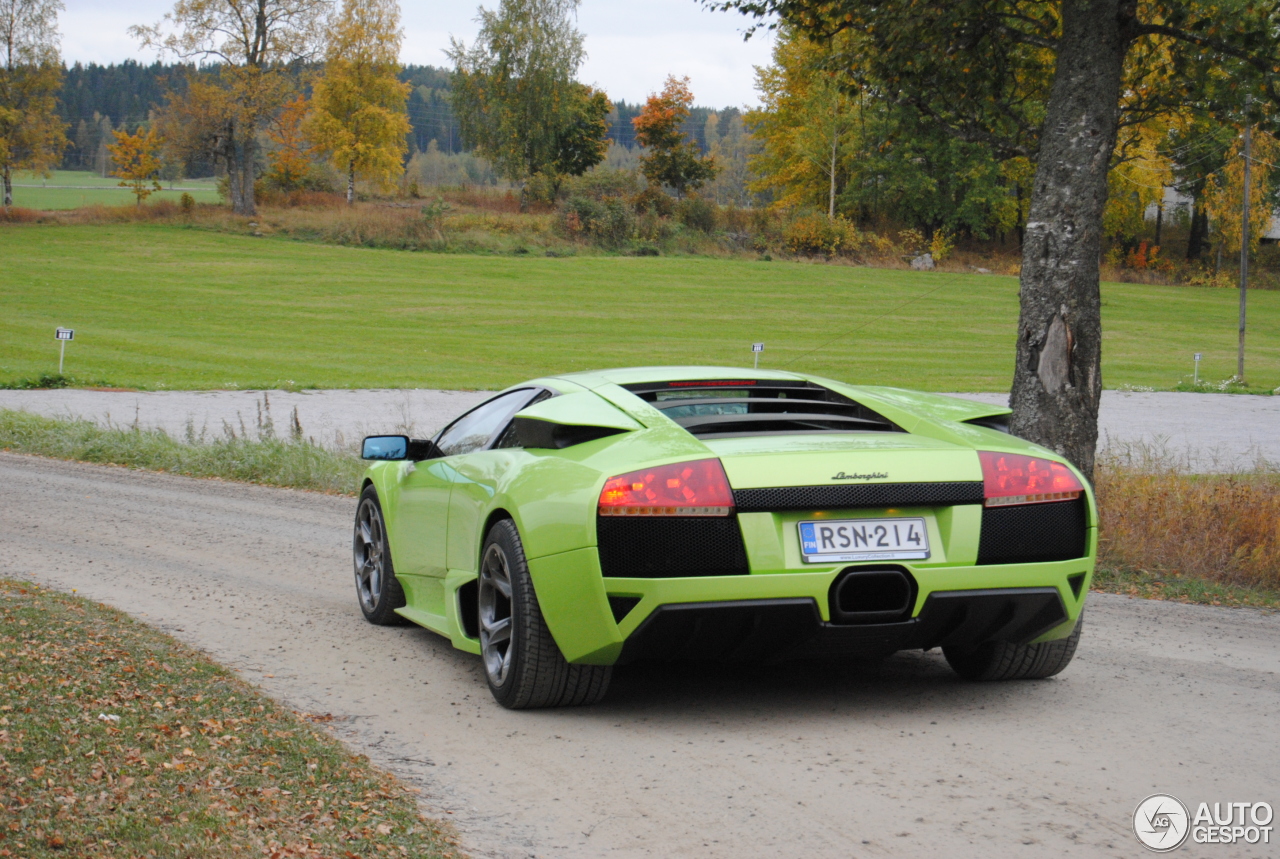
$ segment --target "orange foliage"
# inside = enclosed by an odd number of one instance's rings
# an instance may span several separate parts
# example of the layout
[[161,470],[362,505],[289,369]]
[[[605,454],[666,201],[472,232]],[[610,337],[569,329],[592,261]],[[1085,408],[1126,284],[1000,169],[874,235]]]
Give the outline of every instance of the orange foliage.
[[160,183],[154,179],[161,165],[158,153],[160,142],[159,137],[153,129],[148,129],[145,133],[140,129],[132,135],[118,130],[114,134],[117,143],[106,146],[116,166],[111,175],[121,178],[118,186],[130,188],[135,195],[138,206],[154,191],[162,190]]
[[304,125],[310,105],[307,99],[301,95],[286,104],[276,119],[265,131],[266,137],[276,146],[269,154],[270,165],[267,176],[275,186],[283,190],[291,190],[299,188],[310,170],[315,150],[304,133]]
[[641,113],[632,120],[640,145],[651,148],[663,148],[678,145],[681,141],[680,127],[689,116],[693,99],[688,76],[678,79],[673,75],[668,77],[661,93],[650,95]]

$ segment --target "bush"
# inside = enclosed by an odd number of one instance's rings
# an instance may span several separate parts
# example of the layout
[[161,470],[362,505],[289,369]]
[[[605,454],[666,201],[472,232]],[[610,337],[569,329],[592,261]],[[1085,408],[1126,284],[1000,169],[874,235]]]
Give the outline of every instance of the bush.
[[674,203],[671,197],[660,189],[650,186],[641,191],[632,198],[632,206],[637,214],[643,215],[652,213],[661,217],[670,217],[674,211]]
[[180,198],[180,208],[184,214],[189,214],[195,209],[195,199],[189,192],[183,192]]
[[824,215],[806,214],[793,219],[784,227],[783,240],[788,250],[795,254],[832,256],[856,251],[862,243],[854,226],[842,217],[829,218]]
[[607,246],[615,246],[630,239],[635,231],[635,220],[628,206],[621,200],[616,198],[599,201],[575,196],[565,201],[560,208],[558,222],[561,230],[570,237],[588,239]]
[[1100,512],[1099,565],[1114,569],[1166,573],[1228,584],[1280,589],[1280,474],[1265,468],[1241,474],[1190,474],[1176,463],[1138,451],[1138,455],[1108,456],[1099,461],[1095,484]]
[[678,221],[688,227],[708,234],[715,231],[717,223],[717,209],[713,204],[699,197],[690,197],[680,201],[676,208],[676,216]]
[[583,197],[599,201],[615,198],[633,198],[640,186],[635,171],[606,168],[598,168],[582,175],[565,179],[563,189],[567,197]]
[[17,223],[35,223],[42,220],[42,213],[36,210],[18,207],[10,207],[8,208],[0,208],[0,222]]

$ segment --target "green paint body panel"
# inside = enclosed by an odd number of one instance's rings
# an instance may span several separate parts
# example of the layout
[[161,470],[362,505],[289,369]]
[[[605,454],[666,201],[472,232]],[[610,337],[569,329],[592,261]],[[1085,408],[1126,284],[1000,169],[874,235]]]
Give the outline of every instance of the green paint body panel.
[[[622,432],[561,450],[495,449],[415,463],[381,462],[370,465],[366,478],[377,490],[387,524],[394,565],[409,602],[399,614],[450,639],[457,648],[478,654],[479,642],[466,634],[460,592],[476,578],[487,528],[498,518],[511,518],[519,531],[542,612],[563,655],[572,662],[608,665],[617,660],[627,637],[661,604],[804,597],[814,598],[824,619],[829,621],[828,592],[834,577],[850,564],[807,564],[801,558],[797,523],[804,519],[918,516],[925,520],[932,556],[925,561],[893,561],[909,570],[919,585],[915,614],[933,591],[1053,586],[1060,594],[1069,619],[1040,638],[1047,641],[1069,635],[1080,614],[1094,568],[1097,516],[1092,490],[1086,480],[1087,554],[1076,560],[1026,564],[976,566],[982,505],[740,513],[739,519],[751,575],[644,579],[602,577],[596,543],[596,505],[608,477],[667,463],[719,457],[733,488],[835,485],[837,472],[874,475],[858,483],[982,481],[978,450],[1028,454],[1064,463],[1063,457],[1029,442],[963,421],[1008,413],[1008,409],[955,398],[882,387],[862,387],[788,372],[708,367],[660,367],[591,372],[536,380],[515,387],[543,386],[559,394],[518,413],[524,417],[576,426],[603,426]],[[905,431],[769,435],[699,440],[621,385],[634,383],[703,379],[809,380],[843,394],[888,418]],[[617,623],[608,603],[609,595],[638,597],[641,601]],[[1078,597],[1068,578],[1085,575]]]

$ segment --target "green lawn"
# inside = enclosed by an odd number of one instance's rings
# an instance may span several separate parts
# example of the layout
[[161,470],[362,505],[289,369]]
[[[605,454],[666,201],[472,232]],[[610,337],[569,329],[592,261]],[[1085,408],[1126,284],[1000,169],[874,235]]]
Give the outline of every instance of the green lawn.
[[[14,175],[14,206],[40,210],[71,209],[94,204],[117,206],[136,202],[132,192],[126,188],[119,187],[119,179],[89,171],[57,171],[47,178],[20,173]],[[212,180],[183,180],[174,184],[175,188],[188,189],[197,202],[215,203],[219,200]],[[167,181],[164,190],[153,193],[148,202],[165,199],[178,200],[183,190],[169,190]]]
[[[56,325],[75,327],[77,339],[68,346],[66,373],[81,380],[144,388],[209,388],[278,386],[496,388],[542,373],[638,364],[705,363],[749,366],[752,341],[766,342],[762,366],[795,368],[859,382],[945,390],[1007,390],[1011,373],[1017,311],[1017,280],[1009,277],[881,270],[832,265],[691,258],[449,256],[327,246],[155,225],[90,226],[8,225],[0,228],[0,383],[57,371]],[[1220,380],[1234,373],[1237,297],[1232,290],[1107,284],[1105,288],[1104,384],[1170,388],[1191,371],[1193,351],[1204,352],[1201,376]],[[1250,381],[1255,387],[1280,385],[1280,291],[1250,293]]]

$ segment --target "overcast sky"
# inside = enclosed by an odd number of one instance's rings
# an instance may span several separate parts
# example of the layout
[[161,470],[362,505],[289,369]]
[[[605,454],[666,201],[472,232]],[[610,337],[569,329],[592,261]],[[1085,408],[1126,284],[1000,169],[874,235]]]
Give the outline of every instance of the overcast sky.
[[[667,74],[689,75],[697,104],[716,107],[756,104],[753,66],[768,64],[772,38],[767,34],[758,34],[744,44],[742,34],[749,20],[737,14],[706,12],[695,0],[582,0],[578,26],[585,35],[588,57],[579,79],[602,87],[612,98],[635,102],[660,88]],[[64,0],[66,8],[61,20],[64,61],[108,63],[132,58],[145,63],[155,59],[154,52],[141,52],[126,30],[132,24],[157,22],[172,6],[172,0],[130,0],[121,3],[99,0]],[[401,59],[406,63],[445,65],[444,50],[451,34],[469,43],[475,37],[477,4],[468,0],[401,0],[406,37]],[[485,5],[496,8],[498,0],[487,0]]]

